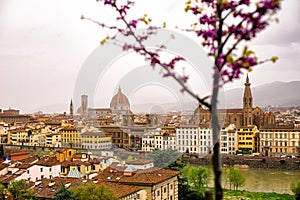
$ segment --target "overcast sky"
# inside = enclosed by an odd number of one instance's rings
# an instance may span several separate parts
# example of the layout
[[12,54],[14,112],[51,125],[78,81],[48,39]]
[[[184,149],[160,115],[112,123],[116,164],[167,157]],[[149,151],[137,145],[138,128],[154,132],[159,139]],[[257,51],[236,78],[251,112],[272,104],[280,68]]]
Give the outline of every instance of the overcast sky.
[[[41,110],[45,112],[59,112],[68,111],[69,100],[74,97],[74,89],[77,77],[85,60],[98,47],[99,41],[108,33],[93,24],[79,19],[82,14],[102,21],[111,22],[113,16],[110,10],[101,8],[101,4],[93,0],[0,0],[0,86],[1,90],[0,107],[5,109],[9,107],[20,109],[23,113]],[[276,55],[280,58],[276,64],[268,63],[258,67],[249,75],[253,86],[276,81],[289,81],[300,80],[300,72],[298,68],[300,63],[300,0],[285,0],[279,15],[280,23],[274,24],[261,34],[252,44],[260,58],[266,58]],[[171,30],[176,24],[182,26],[191,18],[186,16],[183,10],[184,1],[172,0],[142,0],[135,4],[137,8],[134,13],[140,15],[147,13],[157,23],[165,20]],[[243,79],[228,85],[227,88],[243,87],[244,77]],[[96,104],[96,107],[108,107],[110,97],[106,97],[106,101]],[[139,95],[132,94],[137,102]],[[140,95],[146,93],[141,91]]]

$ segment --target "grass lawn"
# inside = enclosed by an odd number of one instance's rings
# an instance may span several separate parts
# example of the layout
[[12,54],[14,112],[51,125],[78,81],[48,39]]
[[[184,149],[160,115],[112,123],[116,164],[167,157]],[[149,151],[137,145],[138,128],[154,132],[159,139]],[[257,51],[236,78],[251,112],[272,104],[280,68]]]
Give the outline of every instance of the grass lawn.
[[227,200],[242,200],[240,199],[247,200],[293,200],[295,199],[295,195],[285,194],[269,193],[259,192],[238,191],[231,190],[224,190],[224,199]]

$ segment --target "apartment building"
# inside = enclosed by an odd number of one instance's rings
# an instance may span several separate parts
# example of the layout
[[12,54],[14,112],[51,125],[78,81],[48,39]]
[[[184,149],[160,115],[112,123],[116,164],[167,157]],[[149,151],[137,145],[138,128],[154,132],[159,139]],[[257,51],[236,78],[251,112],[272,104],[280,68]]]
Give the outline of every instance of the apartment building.
[[271,127],[262,127],[260,130],[260,151],[261,151],[263,155],[270,156],[278,156],[287,155],[291,156],[294,155],[299,155],[300,147],[300,128],[298,127],[286,126],[275,126]]
[[182,125],[176,129],[176,146],[177,150],[181,153],[189,152],[190,153],[198,153],[200,152],[199,141],[200,143],[199,136],[199,127],[196,125]]

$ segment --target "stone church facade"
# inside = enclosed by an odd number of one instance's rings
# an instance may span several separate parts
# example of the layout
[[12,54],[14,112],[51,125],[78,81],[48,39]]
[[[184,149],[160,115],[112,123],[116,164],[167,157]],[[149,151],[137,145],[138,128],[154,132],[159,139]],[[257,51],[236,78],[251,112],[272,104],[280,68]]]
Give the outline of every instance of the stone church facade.
[[[218,109],[220,123],[221,122],[223,125],[234,124],[238,127],[246,127],[250,125],[255,125],[258,127],[266,126],[275,124],[275,117],[274,113],[270,112],[265,112],[259,107],[253,107],[253,99],[249,79],[247,74],[247,76],[244,90],[243,101],[243,108],[223,109]],[[210,114],[209,110],[205,109],[200,106],[194,111],[193,119],[193,123],[199,125],[210,122],[211,118],[211,114]]]

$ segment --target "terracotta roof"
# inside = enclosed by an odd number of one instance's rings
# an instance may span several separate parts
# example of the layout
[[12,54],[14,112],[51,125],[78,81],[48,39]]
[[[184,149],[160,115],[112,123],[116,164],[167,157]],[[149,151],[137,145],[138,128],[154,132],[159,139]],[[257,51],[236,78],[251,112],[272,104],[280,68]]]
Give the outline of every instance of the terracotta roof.
[[137,170],[136,173],[133,173],[132,176],[126,176],[123,171],[117,171],[111,168],[112,167],[107,167],[104,171],[99,173],[100,174],[94,178],[97,179],[101,181],[116,182],[128,184],[145,185],[149,185],[156,184],[158,183],[169,179],[180,174],[180,172],[178,171],[172,170],[153,167],[145,170]]
[[24,163],[24,164],[17,165],[13,168],[23,169],[27,169],[31,167],[33,165],[31,164]]
[[53,166],[60,165],[59,161],[54,157],[50,157],[46,156],[48,157],[44,157],[41,159],[36,163],[34,164],[38,165],[50,167]]
[[68,160],[66,160],[62,162],[61,165],[63,167],[78,166],[79,166],[83,165],[88,166],[92,164],[88,162],[84,162],[80,160],[70,160],[72,161]]
[[59,121],[46,121],[45,124],[48,125],[57,125],[57,126],[61,125],[61,122]]
[[24,118],[24,117],[28,118],[31,116],[22,114],[8,113],[0,113],[0,117],[5,117],[3,118],[8,117],[13,117]]
[[11,132],[26,132],[28,131],[24,128],[15,128],[17,129],[12,129]]
[[101,160],[97,158],[94,158],[88,161],[92,164],[98,164],[102,161]]
[[59,153],[63,153],[68,149],[64,148],[59,148],[61,149],[58,149],[55,151]]
[[3,163],[1,163],[0,166],[0,170],[2,170],[8,167],[10,165]]
[[20,152],[15,152],[10,154],[10,156],[16,156],[22,155],[26,155],[30,154],[26,151],[18,151]]
[[261,127],[260,130],[300,130],[300,129],[299,127],[289,126],[263,126],[265,127]]
[[127,105],[129,106],[130,104],[128,99],[122,92],[120,87],[119,86],[118,92],[112,99],[110,103],[110,107],[113,107],[115,105]]
[[22,162],[20,163],[27,164],[32,164],[38,161],[38,157],[36,156],[31,156],[31,157],[24,159],[16,161],[14,163],[18,162],[18,163]]
[[35,182],[35,184],[33,188],[33,190],[38,198],[53,199],[55,198],[55,194],[61,189],[62,185],[61,183],[63,183],[67,189],[84,185],[89,184],[104,185],[110,189],[115,193],[118,198],[122,198],[127,196],[133,193],[137,192],[142,189],[141,188],[134,186],[124,185],[116,183],[108,182],[102,182],[95,180],[88,180],[81,178],[69,178],[59,177],[61,178],[55,177],[57,178],[49,179],[43,179],[40,181]]
[[64,127],[59,131],[79,131],[83,128],[74,127],[68,126],[70,127]]

